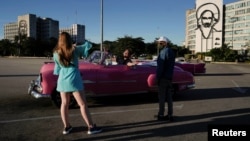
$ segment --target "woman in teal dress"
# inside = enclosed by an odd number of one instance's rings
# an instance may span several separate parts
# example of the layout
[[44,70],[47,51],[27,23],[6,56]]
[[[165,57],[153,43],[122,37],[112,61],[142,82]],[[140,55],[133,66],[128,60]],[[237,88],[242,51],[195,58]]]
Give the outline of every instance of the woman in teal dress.
[[81,95],[80,90],[81,92],[84,88],[83,83],[78,66],[78,59],[81,55],[83,56],[87,56],[88,54],[88,50],[93,46],[88,42],[86,40],[85,44],[78,46],[73,46],[71,36],[66,32],[62,32],[59,36],[58,42],[56,48],[54,49],[53,58],[55,63],[54,72],[55,75],[58,75],[57,86],[56,90],[60,92],[61,100],[61,106],[60,108],[61,116],[64,126],[63,134],[68,134],[73,129],[69,122],[69,112],[70,94],[74,94],[73,95],[77,102],[80,107],[81,114],[89,129],[87,133],[88,134],[93,134],[98,133],[102,131],[102,129],[96,126],[93,122],[91,118],[90,113],[88,109],[86,99],[84,95]]

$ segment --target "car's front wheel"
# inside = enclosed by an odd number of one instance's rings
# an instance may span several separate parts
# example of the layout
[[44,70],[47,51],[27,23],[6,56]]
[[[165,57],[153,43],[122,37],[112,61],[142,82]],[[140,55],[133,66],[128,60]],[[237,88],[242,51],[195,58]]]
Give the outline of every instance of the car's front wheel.
[[[52,100],[55,105],[59,108],[60,108],[61,104],[61,97],[59,92],[55,90],[54,91],[52,95]],[[69,108],[71,108],[71,109],[76,107],[77,103],[73,95],[71,93],[70,96],[70,101]]]

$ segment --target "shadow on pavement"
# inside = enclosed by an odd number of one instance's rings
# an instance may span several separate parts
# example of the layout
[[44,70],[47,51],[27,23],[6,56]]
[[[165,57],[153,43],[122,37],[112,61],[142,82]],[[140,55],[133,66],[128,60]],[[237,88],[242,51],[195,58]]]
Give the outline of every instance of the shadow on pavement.
[[[155,121],[155,120],[124,124],[104,127],[104,131],[97,136],[92,136],[88,138],[83,138],[90,141],[95,140],[110,140],[115,141],[140,140],[149,138],[160,137],[168,137],[188,134],[204,132],[207,132],[207,126],[211,124],[228,125],[233,125],[237,124],[238,125],[242,124],[243,125],[247,124],[250,126],[249,122],[250,116],[250,108],[246,108],[244,109],[238,109],[226,111],[211,113],[201,115],[185,116],[175,118],[175,122],[171,122],[171,123]],[[213,119],[208,122],[195,122],[207,118]],[[162,125],[161,127],[155,128],[149,128],[155,125]],[[118,133],[122,130],[127,130],[127,132]],[[183,124],[174,124],[180,122],[187,122]],[[79,141],[83,139],[78,139],[74,141]]]

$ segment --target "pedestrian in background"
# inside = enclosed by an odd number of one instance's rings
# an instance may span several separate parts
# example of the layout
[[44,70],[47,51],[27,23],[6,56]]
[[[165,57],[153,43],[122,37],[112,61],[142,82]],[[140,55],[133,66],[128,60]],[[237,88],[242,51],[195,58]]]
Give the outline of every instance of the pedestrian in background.
[[73,128],[72,127],[69,121],[69,110],[70,96],[72,93],[74,97],[80,107],[80,111],[82,116],[88,127],[88,131],[87,134],[93,134],[98,133],[102,131],[102,129],[98,127],[93,123],[87,104],[85,96],[80,93],[84,88],[82,79],[78,66],[78,59],[80,55],[87,56],[87,51],[93,46],[88,42],[86,40],[85,44],[79,46],[75,46],[72,44],[72,40],[70,35],[66,32],[62,32],[59,36],[58,42],[54,50],[53,57],[55,63],[54,72],[55,75],[59,75],[57,82],[57,86],[56,90],[60,92],[61,100],[61,105],[60,109],[62,121],[64,125],[63,134],[69,134]]
[[[159,107],[159,111],[157,117],[158,120],[166,120],[173,121],[173,103],[171,90],[172,88],[172,81],[174,69],[175,61],[175,55],[173,51],[168,45],[169,40],[165,37],[162,36],[157,40],[158,46],[161,49],[158,56],[157,61],[157,66],[156,75],[158,87],[159,91],[158,90]],[[168,111],[168,115],[166,116],[164,116],[165,108],[165,102],[167,99]]]

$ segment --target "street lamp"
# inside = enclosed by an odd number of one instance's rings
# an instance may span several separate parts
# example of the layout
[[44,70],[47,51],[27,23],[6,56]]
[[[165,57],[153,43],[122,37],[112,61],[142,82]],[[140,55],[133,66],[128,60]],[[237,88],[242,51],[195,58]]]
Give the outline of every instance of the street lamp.
[[18,35],[18,55],[20,58],[21,50],[21,33],[19,28]]
[[100,51],[103,51],[103,0],[101,0],[101,40],[100,47]]

